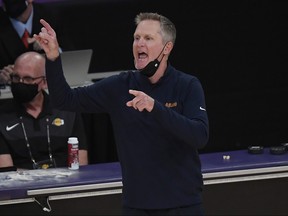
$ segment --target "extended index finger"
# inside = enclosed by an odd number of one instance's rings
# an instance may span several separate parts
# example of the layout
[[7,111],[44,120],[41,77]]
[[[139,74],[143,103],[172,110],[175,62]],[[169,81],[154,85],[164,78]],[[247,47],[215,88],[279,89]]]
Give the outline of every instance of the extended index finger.
[[135,96],[137,96],[139,93],[139,91],[131,89],[130,88],[129,93]]
[[53,29],[48,22],[47,23],[44,19],[40,19],[40,23],[46,28],[47,32],[51,34],[52,33],[54,33],[54,30]]

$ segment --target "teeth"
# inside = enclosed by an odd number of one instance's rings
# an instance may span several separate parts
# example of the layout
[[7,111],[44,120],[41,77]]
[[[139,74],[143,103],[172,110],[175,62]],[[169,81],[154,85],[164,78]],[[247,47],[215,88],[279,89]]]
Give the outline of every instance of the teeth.
[[147,55],[143,53],[140,53],[138,56],[139,59],[143,59],[147,58]]

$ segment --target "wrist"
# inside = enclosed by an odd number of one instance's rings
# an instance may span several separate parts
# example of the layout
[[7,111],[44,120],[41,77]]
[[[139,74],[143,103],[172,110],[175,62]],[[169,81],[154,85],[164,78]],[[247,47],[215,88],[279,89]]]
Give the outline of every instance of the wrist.
[[47,55],[47,59],[51,61],[55,61],[59,56],[60,55],[59,52],[55,52],[55,53]]

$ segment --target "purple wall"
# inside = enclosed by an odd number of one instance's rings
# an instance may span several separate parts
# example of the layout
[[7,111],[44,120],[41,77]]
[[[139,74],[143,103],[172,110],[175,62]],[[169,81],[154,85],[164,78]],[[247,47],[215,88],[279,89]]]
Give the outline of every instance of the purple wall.
[[[66,0],[34,0],[35,2],[44,3],[51,2],[64,1],[68,1]],[[0,6],[2,6],[2,0],[0,0]]]

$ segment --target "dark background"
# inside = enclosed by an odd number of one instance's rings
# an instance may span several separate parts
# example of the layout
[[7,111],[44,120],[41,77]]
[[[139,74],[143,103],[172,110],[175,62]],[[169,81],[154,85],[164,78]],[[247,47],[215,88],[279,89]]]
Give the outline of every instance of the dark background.
[[[288,141],[288,107],[287,103],[288,83],[287,53],[288,1],[228,0],[230,1],[180,0],[174,1],[152,0],[67,0],[56,2],[46,1],[47,7],[59,15],[59,23],[63,26],[61,33],[65,39],[61,47],[65,50],[80,49],[93,49],[93,54],[90,73],[124,70],[134,69],[132,51],[133,33],[135,28],[134,19],[139,12],[158,12],[170,18],[177,28],[177,37],[175,46],[170,59],[173,66],[187,73],[195,75],[199,78],[204,88],[210,124],[210,139],[208,145],[199,152],[222,151],[244,149],[251,145],[274,146]],[[97,159],[91,161],[100,162],[107,160],[116,160],[112,128],[108,116],[99,114],[92,116],[86,116],[87,130],[92,134],[91,143],[97,143],[93,146]]]

